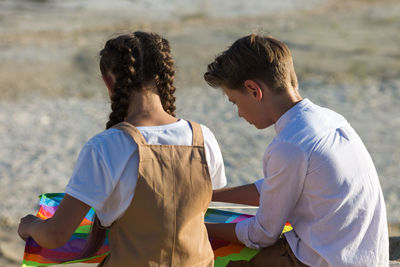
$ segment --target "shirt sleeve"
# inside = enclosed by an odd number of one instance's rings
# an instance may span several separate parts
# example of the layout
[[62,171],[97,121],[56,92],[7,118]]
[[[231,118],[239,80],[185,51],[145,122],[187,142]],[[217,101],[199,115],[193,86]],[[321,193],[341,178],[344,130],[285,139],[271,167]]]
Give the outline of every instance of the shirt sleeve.
[[115,187],[112,179],[110,179],[111,175],[110,171],[102,156],[93,145],[87,144],[82,148],[80,153],[71,178],[66,187],[65,193],[66,193],[76,198],[97,210],[102,209],[107,198],[111,194]]
[[216,139],[212,132],[205,126],[201,125],[202,131],[203,132],[205,149],[206,157],[211,177],[212,187],[215,190],[226,186],[227,182],[226,180],[224,164],[222,154],[220,148]]
[[307,169],[307,160],[303,151],[295,145],[288,143],[281,143],[277,144],[271,144],[264,156],[263,161],[264,177],[263,182],[257,181],[256,186],[260,191],[260,205],[258,210],[256,216],[237,223],[235,230],[238,239],[248,247],[258,249],[272,245],[277,241],[282,231],[284,226],[295,206],[301,194]]
[[259,194],[261,193],[262,185],[264,181],[264,178],[262,178],[260,179],[255,182],[254,183],[254,184],[256,187]]

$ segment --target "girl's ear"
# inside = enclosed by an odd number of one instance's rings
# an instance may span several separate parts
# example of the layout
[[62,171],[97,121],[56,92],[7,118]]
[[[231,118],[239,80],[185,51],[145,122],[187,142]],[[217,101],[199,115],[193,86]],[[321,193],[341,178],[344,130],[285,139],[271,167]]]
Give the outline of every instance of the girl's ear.
[[244,86],[249,93],[258,101],[261,101],[263,96],[263,92],[260,85],[255,81],[253,80],[247,80],[244,82]]
[[114,78],[110,75],[106,74],[108,75],[103,75],[102,77],[104,82],[108,89],[109,97],[111,98],[113,92],[113,88],[115,83]]

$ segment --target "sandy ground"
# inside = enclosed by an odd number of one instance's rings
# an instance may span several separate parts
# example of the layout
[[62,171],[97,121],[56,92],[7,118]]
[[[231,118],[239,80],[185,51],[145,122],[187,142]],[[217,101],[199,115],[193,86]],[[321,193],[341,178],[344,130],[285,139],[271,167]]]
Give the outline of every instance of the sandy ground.
[[363,139],[377,167],[386,201],[391,235],[400,235],[399,177],[400,134],[400,36],[397,32],[400,27],[400,2],[387,0],[381,1],[311,1],[303,5],[290,1],[282,1],[281,5],[271,6],[252,1],[243,6],[237,1],[223,8],[214,6],[211,1],[194,1],[189,6],[178,0],[174,2],[175,8],[150,6],[144,1],[137,1],[140,5],[132,11],[132,1],[116,1],[112,8],[105,1],[99,1],[96,8],[73,1],[20,1],[0,1],[0,137],[0,266],[19,266],[21,261],[23,244],[16,235],[16,227],[20,217],[37,209],[37,196],[42,193],[63,191],[82,145],[92,136],[103,129],[109,110],[106,92],[98,72],[97,53],[113,33],[140,29],[160,32],[170,40],[177,63],[177,112],[180,117],[196,120],[208,126],[218,139],[224,157],[229,185],[236,185],[254,181],[262,176],[261,160],[264,150],[274,135],[273,129],[259,131],[237,117],[235,107],[228,103],[220,91],[207,87],[202,78],[206,65],[219,52],[239,37],[254,31],[270,33],[287,42],[293,52],[302,95],[321,105],[334,109],[345,116]]

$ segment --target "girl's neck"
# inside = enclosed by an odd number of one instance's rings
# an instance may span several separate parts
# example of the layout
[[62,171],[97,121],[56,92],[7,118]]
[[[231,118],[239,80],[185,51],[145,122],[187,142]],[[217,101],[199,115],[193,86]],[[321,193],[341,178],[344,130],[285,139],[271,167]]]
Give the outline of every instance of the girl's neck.
[[128,111],[125,120],[130,123],[136,126],[152,126],[163,125],[173,123],[178,119],[170,115],[163,109],[159,95],[150,90],[143,89],[142,91],[138,92],[133,92],[131,96]]

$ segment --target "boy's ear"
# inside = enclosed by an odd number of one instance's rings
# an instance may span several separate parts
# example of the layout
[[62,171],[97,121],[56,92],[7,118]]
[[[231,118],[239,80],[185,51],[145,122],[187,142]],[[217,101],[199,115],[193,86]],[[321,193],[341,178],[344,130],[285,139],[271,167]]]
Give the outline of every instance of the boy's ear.
[[254,97],[255,97],[257,101],[261,101],[263,96],[263,92],[260,85],[255,81],[253,80],[247,80],[244,82],[244,86],[249,93]]

